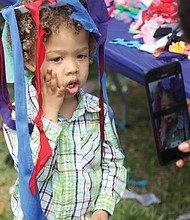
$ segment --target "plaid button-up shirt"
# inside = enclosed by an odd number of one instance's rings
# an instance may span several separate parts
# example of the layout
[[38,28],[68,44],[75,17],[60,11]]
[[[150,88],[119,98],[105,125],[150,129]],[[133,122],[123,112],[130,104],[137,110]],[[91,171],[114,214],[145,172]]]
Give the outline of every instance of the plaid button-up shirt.
[[[98,98],[85,93],[81,90],[78,94],[78,106],[71,119],[67,121],[59,114],[59,123],[54,123],[42,117],[43,127],[51,147],[52,151],[52,155],[39,174],[38,173],[37,179],[42,209],[49,220],[55,220],[86,219],[90,217],[94,211],[100,209],[105,210],[112,215],[116,204],[119,200],[126,187],[126,170],[123,165],[124,157],[119,148],[116,135],[115,128],[112,128],[106,105],[105,107],[105,126],[104,130],[105,140],[103,144],[103,157],[101,162],[101,151],[99,110],[99,103]],[[7,145],[16,165],[18,164],[18,145],[16,131],[10,129],[4,124],[4,134]],[[36,90],[30,82],[27,89],[28,118],[32,123],[38,111],[38,103],[36,97]],[[15,186],[11,204],[14,216],[16,220],[20,220],[24,217],[20,205],[19,188],[19,180],[17,179]],[[40,136],[37,128],[34,124],[34,129],[31,135],[30,142],[34,164],[36,163],[40,147]]]

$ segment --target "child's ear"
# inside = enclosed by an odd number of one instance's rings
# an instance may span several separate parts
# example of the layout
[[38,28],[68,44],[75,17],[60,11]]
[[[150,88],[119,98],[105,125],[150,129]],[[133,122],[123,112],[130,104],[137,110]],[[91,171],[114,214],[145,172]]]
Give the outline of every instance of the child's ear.
[[31,62],[26,62],[28,63],[25,63],[26,68],[30,70],[31,72],[35,72],[36,70],[35,64]]

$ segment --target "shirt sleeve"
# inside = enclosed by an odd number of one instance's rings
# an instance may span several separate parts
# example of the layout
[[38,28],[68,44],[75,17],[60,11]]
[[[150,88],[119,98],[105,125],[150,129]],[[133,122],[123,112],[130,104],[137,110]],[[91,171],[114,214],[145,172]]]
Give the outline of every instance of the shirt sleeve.
[[102,181],[101,186],[100,193],[96,202],[95,210],[99,210],[99,209],[107,211],[110,215],[112,215],[116,204],[118,203],[123,193],[126,188],[126,173],[127,175],[126,169],[124,165],[124,154],[123,154],[121,149],[116,131],[115,126],[114,119],[111,123],[110,117],[108,115],[107,111],[105,110],[106,114],[105,115],[105,131],[104,136],[105,134],[105,140],[103,146],[102,172]]
[[[62,129],[60,125],[58,123],[54,123],[44,118],[42,118],[43,129],[45,133],[49,143],[52,150],[52,154],[50,158],[38,175],[38,177],[37,177],[39,181],[43,181],[46,178],[51,174],[50,170],[52,170],[53,166],[54,166],[56,153],[57,149],[58,141],[59,136]],[[3,130],[6,143],[10,153],[14,161],[14,163],[17,170],[18,167],[18,142],[17,135],[16,131],[11,129],[5,124],[3,126]],[[38,129],[35,124],[33,130],[33,131],[30,137],[30,145],[32,152],[32,156],[34,165],[34,167],[37,161],[40,149],[40,134]]]

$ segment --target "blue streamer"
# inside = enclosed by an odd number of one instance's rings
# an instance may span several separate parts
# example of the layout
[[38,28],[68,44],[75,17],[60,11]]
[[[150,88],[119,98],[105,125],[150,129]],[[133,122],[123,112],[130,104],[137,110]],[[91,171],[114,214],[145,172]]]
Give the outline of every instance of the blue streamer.
[[0,3],[6,6],[10,6],[15,4],[16,3],[18,2],[15,0],[0,0]]
[[3,15],[10,27],[10,31],[12,43],[12,47],[14,62],[15,91],[16,118],[16,124],[18,143],[18,162],[19,160],[18,169],[19,169],[18,176],[19,174],[20,198],[21,206],[24,216],[24,220],[30,220],[34,219],[43,220],[47,220],[47,219],[41,208],[38,189],[36,195],[37,196],[32,196],[29,186],[29,181],[33,171],[34,167],[32,159],[32,153],[30,148],[29,135],[27,115],[26,96],[25,82],[24,71],[24,63],[23,59],[21,43],[20,42],[18,28],[15,14],[14,7],[10,7],[2,10]]
[[[115,126],[114,123],[114,114],[112,109],[109,104],[107,92],[106,85],[106,73],[104,72],[102,79],[102,81],[103,95],[106,105],[107,103],[108,110],[108,114],[110,118],[112,129],[115,135],[120,151],[125,155],[123,149],[120,144],[118,136],[116,134],[114,127]],[[126,160],[125,163],[126,165]]]
[[91,17],[87,11],[81,3],[77,0],[57,0],[58,3],[63,3],[73,5],[77,11],[72,13],[71,18],[74,20],[79,22],[83,27],[83,28],[91,33],[92,33],[97,37],[101,36],[96,25]]

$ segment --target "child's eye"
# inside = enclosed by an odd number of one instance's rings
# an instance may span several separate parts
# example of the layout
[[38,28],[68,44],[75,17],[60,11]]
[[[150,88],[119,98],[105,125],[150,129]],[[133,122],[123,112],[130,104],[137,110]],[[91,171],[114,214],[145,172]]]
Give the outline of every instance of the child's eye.
[[80,54],[76,56],[78,57],[77,58],[81,60],[86,58],[89,57],[85,54]]
[[56,63],[58,63],[62,61],[63,59],[60,57],[57,57],[53,58],[50,60]]

